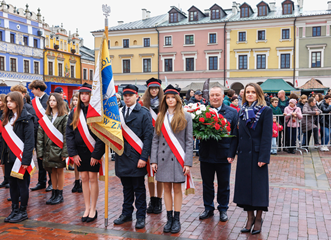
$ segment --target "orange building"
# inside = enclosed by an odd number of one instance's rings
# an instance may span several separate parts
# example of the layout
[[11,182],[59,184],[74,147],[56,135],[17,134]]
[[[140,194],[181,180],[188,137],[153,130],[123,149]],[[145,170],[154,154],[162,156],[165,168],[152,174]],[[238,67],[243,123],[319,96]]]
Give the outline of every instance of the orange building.
[[95,55],[94,50],[92,50],[84,46],[81,46],[80,48],[81,60],[81,66],[82,74],[81,72],[82,79],[82,83],[88,82],[86,83],[92,84],[92,82],[94,74],[95,67],[94,62],[95,64]]

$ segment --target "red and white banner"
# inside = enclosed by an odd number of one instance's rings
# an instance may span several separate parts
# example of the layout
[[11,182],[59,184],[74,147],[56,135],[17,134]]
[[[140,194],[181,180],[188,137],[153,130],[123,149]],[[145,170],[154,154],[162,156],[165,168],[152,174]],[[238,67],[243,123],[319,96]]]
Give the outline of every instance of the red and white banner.
[[35,97],[32,101],[32,105],[35,111],[38,118],[39,119],[41,119],[45,114],[45,110],[42,105],[39,99],[39,97]]
[[140,154],[142,154],[143,143],[139,137],[126,125],[122,112],[122,107],[119,112],[121,121],[122,128],[122,132],[123,136],[132,147]]
[[[164,122],[161,129],[163,135],[169,146],[171,150],[182,167],[183,168],[184,168],[185,160],[185,152],[175,135],[174,135],[172,130],[168,119],[166,115],[164,118]],[[194,184],[191,172],[185,176],[185,193],[186,195],[192,193],[193,195],[195,191],[194,187]]]
[[16,157],[10,176],[22,179],[24,178],[25,171],[29,171],[28,172],[31,176],[35,170],[35,165],[33,159],[31,159],[31,162],[27,169],[22,168],[22,157],[24,148],[24,144],[23,142],[16,134],[13,130],[13,126],[9,123],[4,127],[0,127],[2,128],[2,136],[8,146],[13,153]]
[[38,122],[47,135],[50,139],[52,141],[59,147],[62,149],[63,147],[63,135],[53,124],[49,119],[47,115],[45,114]]
[[151,112],[152,119],[153,127],[155,127],[155,123],[157,118],[157,113],[156,115],[155,111],[150,108],[149,107],[150,114]]
[[69,170],[69,166],[73,167],[74,162],[72,157],[67,157],[65,161],[66,163],[66,169]]

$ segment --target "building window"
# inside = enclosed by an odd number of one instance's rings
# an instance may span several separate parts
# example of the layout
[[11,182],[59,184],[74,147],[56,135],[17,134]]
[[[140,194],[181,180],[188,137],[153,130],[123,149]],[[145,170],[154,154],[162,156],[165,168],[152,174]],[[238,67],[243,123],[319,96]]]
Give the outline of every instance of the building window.
[[174,23],[178,22],[178,14],[176,13],[170,13],[170,18],[169,22],[172,23]]
[[282,39],[290,39],[290,33],[289,35],[290,30],[288,29],[283,29],[282,32]]
[[239,32],[239,42],[245,42],[246,40],[246,32]]
[[123,73],[130,73],[130,60],[123,60]]
[[171,46],[172,44],[172,37],[171,36],[167,36],[166,38],[165,36],[165,45],[167,46]]
[[186,71],[194,71],[194,58],[186,58]]
[[15,43],[15,35],[16,34],[12,33],[10,35],[10,43]]
[[190,45],[190,44],[194,44],[194,36],[192,35],[185,35],[185,44]]
[[151,72],[151,59],[143,59],[143,72]]
[[166,59],[164,60],[165,66],[165,72],[172,72],[173,70],[172,63],[172,59]]
[[39,62],[34,62],[34,74],[39,74]]
[[110,49],[110,40],[108,40],[108,49]]
[[247,7],[243,7],[245,8],[241,8],[241,16],[242,18],[247,17],[249,17],[249,8]]
[[26,36],[23,37],[23,42],[25,46],[28,46],[28,37]]
[[284,4],[283,7],[283,14],[292,14],[292,4],[291,3],[289,4]]
[[34,39],[33,44],[34,48],[38,48],[38,39]]
[[259,6],[258,8],[259,12],[259,16],[266,16],[267,14],[266,6]]
[[209,43],[216,43],[216,33],[212,33],[214,34],[209,34]]
[[0,69],[1,71],[5,71],[5,58],[4,57],[0,57]]
[[257,55],[257,69],[266,69],[266,55],[264,54],[262,55]]
[[212,21],[214,19],[220,19],[220,10],[218,9],[213,9],[212,12],[211,17]]
[[247,55],[239,55],[239,69],[247,69]]
[[313,37],[317,36],[321,36],[321,27],[313,27],[312,37],[313,35]]
[[89,71],[90,75],[90,80],[93,80],[93,70],[91,70]]
[[17,70],[16,63],[16,59],[14,58],[10,58],[10,69],[12,72],[16,72]]
[[71,68],[71,78],[75,78],[75,66],[72,65]]
[[150,47],[150,38],[144,38],[144,47]]
[[258,30],[258,40],[265,40],[265,31],[264,30],[260,30],[259,32]]
[[29,73],[29,61],[28,60],[24,60],[24,73]]
[[53,62],[49,62],[48,65],[48,67],[49,75],[53,75]]
[[129,39],[123,39],[123,48],[129,48]]
[[218,70],[218,61],[217,57],[209,57],[209,70]]
[[58,66],[58,76],[61,77],[62,77],[63,67],[62,63],[59,63]]
[[0,41],[3,41],[3,31],[0,31]]
[[196,11],[192,11],[190,12],[189,13],[189,20],[192,21],[198,21],[198,12]]
[[290,54],[281,54],[281,68],[283,69],[290,68]]
[[87,80],[87,69],[83,69],[83,80]]
[[320,68],[321,66],[321,52],[312,52],[311,59],[311,67],[314,68]]

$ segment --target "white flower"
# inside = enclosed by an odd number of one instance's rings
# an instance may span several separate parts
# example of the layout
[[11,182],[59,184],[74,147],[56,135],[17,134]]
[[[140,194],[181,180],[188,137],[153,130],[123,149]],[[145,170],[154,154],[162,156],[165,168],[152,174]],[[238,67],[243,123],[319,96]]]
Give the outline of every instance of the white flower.
[[193,119],[195,118],[195,114],[193,113],[191,113],[192,120]]
[[206,110],[206,106],[205,105],[201,105],[200,108],[201,111],[205,111]]
[[190,107],[184,106],[184,111],[187,112],[188,112],[189,108]]
[[198,115],[202,114],[202,111],[201,110],[197,110],[196,113]]
[[198,108],[197,104],[195,104],[192,106],[192,110],[193,108],[194,110]]
[[187,106],[191,108],[193,105],[193,103],[189,103]]

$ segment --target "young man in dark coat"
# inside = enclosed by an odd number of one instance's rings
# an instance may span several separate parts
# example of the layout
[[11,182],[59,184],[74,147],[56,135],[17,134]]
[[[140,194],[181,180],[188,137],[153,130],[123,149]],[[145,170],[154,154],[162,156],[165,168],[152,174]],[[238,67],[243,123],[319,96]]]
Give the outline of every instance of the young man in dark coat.
[[[218,207],[217,207],[220,213],[220,221],[224,222],[228,220],[227,211],[229,202],[230,188],[229,184],[230,182],[230,178],[231,164],[228,163],[227,159],[229,148],[230,148],[231,138],[223,138],[220,142],[213,139],[205,140],[201,140],[200,145],[200,167],[203,185],[203,198],[205,210],[198,218],[202,220],[210,217],[214,215],[214,199],[215,195],[214,190],[214,183],[215,173],[217,174],[218,188],[217,197]],[[210,96],[209,98],[211,107],[216,108],[219,114],[223,115],[231,125],[231,134],[237,125],[238,117],[237,111],[223,103],[224,91],[219,87],[214,87],[210,89]]]
[[123,93],[125,105],[120,111],[122,112],[125,123],[143,143],[142,152],[140,155],[130,144],[124,137],[124,153],[120,156],[115,153],[115,173],[121,180],[123,186],[124,200],[122,211],[122,213],[119,218],[114,221],[114,224],[118,225],[132,220],[133,207],[133,203],[135,200],[135,206],[137,210],[136,216],[137,220],[135,227],[139,229],[145,227],[146,207],[146,191],[144,182],[144,178],[147,173],[146,164],[151,152],[151,145],[154,131],[151,114],[147,108],[141,106],[137,101],[138,88],[136,86],[129,84],[124,88]]
[[[48,95],[45,91],[47,87],[45,83],[43,81],[39,80],[34,80],[29,84],[29,88],[34,95],[34,96],[38,98],[35,100],[39,100],[44,109],[46,110],[47,106]],[[48,172],[49,179],[48,184],[50,185],[46,188],[47,177],[46,171],[43,166],[43,163],[41,159],[37,159],[38,163],[38,182],[36,186],[30,189],[33,191],[45,188],[47,193],[48,192],[53,190],[51,180],[50,173]],[[37,117],[37,121],[39,121],[38,115]],[[39,125],[39,123],[37,128],[38,130]]]

